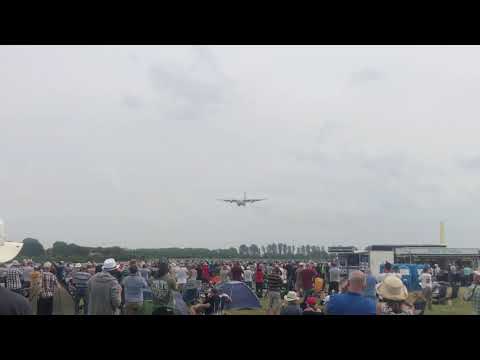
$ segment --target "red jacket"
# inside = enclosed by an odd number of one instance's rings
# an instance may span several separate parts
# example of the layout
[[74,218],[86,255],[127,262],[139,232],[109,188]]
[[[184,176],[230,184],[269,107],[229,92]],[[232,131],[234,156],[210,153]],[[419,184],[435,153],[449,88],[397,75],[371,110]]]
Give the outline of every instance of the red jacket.
[[210,278],[209,270],[208,265],[204,265],[202,268],[202,278],[205,280],[209,280]]
[[255,274],[255,282],[258,283],[263,283],[264,281],[264,275],[263,271],[259,270],[257,270]]

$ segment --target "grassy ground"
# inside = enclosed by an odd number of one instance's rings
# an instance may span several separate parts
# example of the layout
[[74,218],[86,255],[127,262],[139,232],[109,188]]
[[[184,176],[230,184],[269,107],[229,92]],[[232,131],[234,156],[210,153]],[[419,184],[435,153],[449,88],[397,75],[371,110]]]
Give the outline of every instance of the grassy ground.
[[[451,301],[451,305],[447,304],[443,305],[432,305],[432,310],[425,309],[425,315],[472,315],[472,307],[471,303],[463,301],[463,293],[466,288],[460,288],[458,298]],[[73,302],[69,294],[63,289],[59,293],[54,302],[54,314],[63,315],[71,315],[74,313]],[[261,300],[262,309],[246,310],[233,310],[225,312],[228,315],[266,315],[267,304],[267,300],[264,296]]]
[[[451,301],[451,304],[439,305],[432,305],[432,310],[425,309],[425,315],[472,315],[472,307],[471,303],[463,301],[463,293],[465,290],[465,288],[460,288],[458,298]],[[248,310],[233,310],[226,313],[229,315],[265,315],[267,307],[266,298],[261,298],[262,309]]]

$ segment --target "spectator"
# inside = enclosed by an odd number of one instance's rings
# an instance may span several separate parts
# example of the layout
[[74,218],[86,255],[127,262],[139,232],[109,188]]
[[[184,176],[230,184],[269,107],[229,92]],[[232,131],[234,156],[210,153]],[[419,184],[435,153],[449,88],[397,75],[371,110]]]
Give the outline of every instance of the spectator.
[[267,315],[278,315],[280,311],[281,303],[281,291],[283,283],[280,275],[280,271],[278,267],[275,267],[267,277],[267,281],[268,291],[267,295],[268,297],[268,304]]
[[189,279],[187,280],[197,280],[197,272],[196,268],[192,265],[191,267],[190,265],[189,275]]
[[[360,271],[353,271],[350,275],[348,282],[348,291],[344,293],[332,295],[326,307],[326,313],[329,315],[375,315],[376,311],[375,302],[371,299],[367,298],[362,295],[366,286],[364,273]],[[334,267],[332,267],[331,272]]]
[[289,291],[285,297],[284,295],[284,300],[287,301],[287,306],[283,307],[281,311],[280,315],[302,315],[302,310],[299,305],[298,302],[300,299],[295,291]]
[[18,294],[22,295],[22,274],[20,270],[20,265],[18,261],[14,260],[11,265],[7,272],[6,277],[6,287],[10,290]]
[[32,261],[27,261],[25,266],[23,268],[23,288],[27,288],[27,289],[31,287],[31,275],[34,270],[32,265]]
[[258,264],[257,267],[257,269],[255,273],[255,285],[256,294],[258,298],[262,298],[263,297],[264,281],[264,274],[260,264]]
[[377,283],[381,283],[385,278],[386,276],[395,274],[392,270],[392,264],[387,261],[386,261],[384,265],[383,273],[379,274],[377,277]]
[[329,271],[329,286],[328,293],[331,294],[335,292],[338,293],[339,291],[339,286],[341,275],[340,270],[337,266],[336,263],[332,263],[330,268]]
[[140,274],[136,264],[134,264],[129,267],[129,275],[122,280],[122,284],[124,288],[125,294],[125,311],[126,315],[139,315],[142,313],[143,301],[143,290],[148,288],[147,282],[145,280]]
[[39,266],[40,267],[35,267],[33,272],[31,274],[31,284],[29,292],[29,299],[32,309],[33,314],[38,314],[38,302],[40,295],[42,283],[42,278],[41,267]]
[[88,302],[88,315],[114,315],[118,314],[121,303],[121,287],[116,278],[111,273],[119,267],[113,258],[110,259],[106,259],[102,267],[102,271],[96,274],[90,278],[87,284]]
[[220,271],[220,281],[223,282],[228,282],[230,280],[229,275],[230,275],[230,271],[227,265],[225,263]]
[[253,272],[250,268],[250,266],[247,266],[245,272],[244,270],[244,274],[245,284],[250,288],[252,288],[253,276]]
[[376,288],[377,282],[376,278],[372,275],[370,270],[366,270],[366,287],[363,294],[366,297],[371,299],[376,302],[377,298],[376,297]]
[[82,264],[78,263],[74,265],[75,271],[72,279],[72,283],[74,290],[75,315],[80,315],[80,301],[83,301],[83,307],[84,315],[86,315],[88,311],[88,295],[87,297],[88,282],[92,275],[86,271],[86,267],[81,265]]
[[208,284],[210,280],[210,274],[209,267],[207,262],[205,262],[202,267],[202,282]]
[[140,273],[143,279],[145,279],[146,282],[148,282],[150,274],[151,274],[151,270],[147,267],[147,264],[143,263],[141,270],[140,268]]
[[308,264],[306,268],[301,272],[302,284],[303,296],[305,299],[310,296],[313,292],[314,291],[313,286],[314,279],[317,275],[317,273],[314,268],[312,264]]
[[187,270],[183,264],[182,265],[181,263],[176,272],[176,277],[177,287],[180,293],[181,292],[182,294],[183,290],[183,289],[187,281],[188,273],[187,275]]
[[305,264],[304,263],[300,263],[296,271],[295,288],[296,291],[299,292],[303,289],[302,275],[301,274],[304,269]]
[[32,315],[32,308],[28,300],[24,297],[6,288],[0,287],[0,315]]
[[43,265],[42,280],[40,291],[40,294],[37,305],[38,315],[53,315],[53,299],[57,289],[57,280],[55,276],[52,272],[52,264],[49,262],[47,262]]
[[430,273],[429,272],[429,268],[425,267],[422,273],[419,278],[422,290],[423,297],[424,297],[427,304],[428,309],[432,311],[432,277]]
[[232,280],[235,281],[243,281],[243,276],[244,272],[242,268],[241,267],[239,262],[236,262],[234,266],[233,266],[231,270]]
[[317,305],[317,301],[315,297],[308,297],[305,302],[306,307],[305,308],[303,311],[303,315],[320,315],[322,314],[320,310],[318,309]]
[[291,261],[286,265],[287,275],[287,289],[290,291],[294,289],[295,287],[295,269]]
[[472,268],[467,265],[463,269],[463,286],[468,287],[472,282],[471,276],[472,274]]
[[480,271],[477,271],[473,272],[473,284],[465,291],[464,296],[464,300],[466,301],[470,301],[472,302],[472,306],[473,314],[476,315],[480,315]]
[[158,271],[154,274],[154,278],[150,280],[150,288],[151,286],[154,309],[152,313],[154,315],[166,315],[175,313],[175,302],[174,293],[177,289],[176,282],[169,272],[168,261],[164,259],[159,262]]
[[63,284],[65,284],[65,276],[64,278],[65,273],[65,269],[64,262],[62,261],[60,261],[58,265],[55,263],[53,263],[58,281]]
[[381,301],[377,305],[377,313],[383,315],[414,315],[414,307],[406,302],[408,295],[407,289],[400,279],[392,274],[386,276],[377,288],[377,293]]

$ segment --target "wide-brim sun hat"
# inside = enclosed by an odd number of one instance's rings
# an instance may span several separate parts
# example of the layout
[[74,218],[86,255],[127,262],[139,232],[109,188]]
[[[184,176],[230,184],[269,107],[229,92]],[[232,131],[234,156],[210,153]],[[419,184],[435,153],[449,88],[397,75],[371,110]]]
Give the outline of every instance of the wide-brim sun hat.
[[102,270],[107,271],[111,271],[117,269],[118,269],[118,265],[114,259],[112,258],[105,260],[103,266],[102,265]]
[[402,301],[408,299],[408,291],[401,279],[396,276],[392,275],[388,275],[377,287],[377,292],[379,296],[383,299],[395,301]]
[[53,265],[49,262],[45,262],[43,265],[43,268],[48,269],[50,269],[52,266]]
[[288,301],[286,302],[298,301],[300,299],[295,291],[290,291],[284,296],[284,300]]
[[80,268],[83,266],[79,263],[76,263],[74,266],[74,268]]
[[19,266],[20,264],[17,260],[13,260],[11,264],[13,266]]

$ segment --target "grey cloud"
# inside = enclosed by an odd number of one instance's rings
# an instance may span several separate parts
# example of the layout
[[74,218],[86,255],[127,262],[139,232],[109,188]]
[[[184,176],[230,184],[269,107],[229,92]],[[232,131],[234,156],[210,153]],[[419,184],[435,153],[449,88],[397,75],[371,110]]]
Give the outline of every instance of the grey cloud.
[[127,95],[122,98],[122,103],[126,106],[133,109],[137,109],[142,107],[143,106],[143,102],[142,101],[139,97],[135,96]]
[[353,84],[360,84],[375,81],[381,80],[385,78],[385,74],[382,72],[373,68],[365,68],[358,71],[352,72],[350,76],[350,82]]
[[458,161],[459,165],[465,169],[472,170],[480,170],[480,156],[474,156],[476,157],[465,158]]

